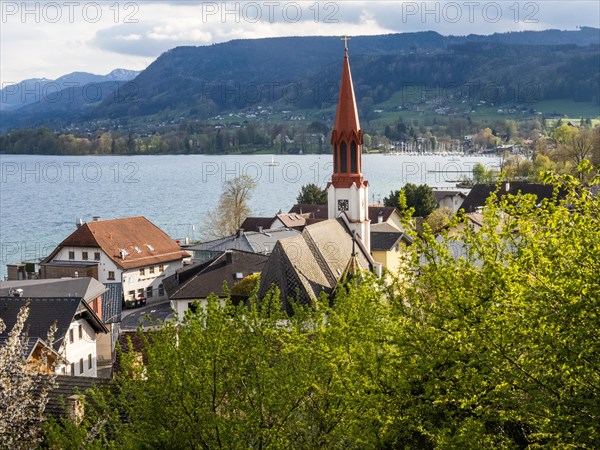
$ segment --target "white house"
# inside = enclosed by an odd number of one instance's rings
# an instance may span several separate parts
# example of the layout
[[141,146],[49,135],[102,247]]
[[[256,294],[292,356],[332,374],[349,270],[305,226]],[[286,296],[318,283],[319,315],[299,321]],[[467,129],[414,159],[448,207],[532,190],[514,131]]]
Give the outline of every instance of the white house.
[[[8,328],[0,336],[0,340],[5,339],[15,323],[19,310],[28,302],[30,311],[25,326],[28,331],[28,337],[26,353],[22,356],[37,370],[46,370],[47,366],[37,366],[36,363],[42,363],[40,356],[43,348],[49,349],[56,364],[55,369],[57,373],[66,375],[96,377],[98,373],[97,360],[97,339],[100,334],[107,333],[108,329],[94,312],[91,306],[81,297],[23,297],[21,290],[17,289],[8,296],[0,296],[0,309],[2,313],[2,318]],[[54,323],[57,329],[54,335],[54,342],[51,349],[46,337]]]
[[164,232],[143,216],[110,220],[97,220],[82,224],[55,249],[40,265],[42,278],[54,278],[68,276],[91,276],[106,284],[120,283],[125,303],[147,298],[149,302],[167,299],[162,280],[183,266],[183,260],[190,256],[179,245]]

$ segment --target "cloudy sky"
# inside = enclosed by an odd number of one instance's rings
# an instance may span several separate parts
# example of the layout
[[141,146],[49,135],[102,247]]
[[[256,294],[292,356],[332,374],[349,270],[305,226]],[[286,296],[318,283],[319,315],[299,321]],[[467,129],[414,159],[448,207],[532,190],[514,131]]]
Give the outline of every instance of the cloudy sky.
[[364,35],[433,30],[445,35],[486,34],[506,31],[554,29],[574,30],[579,26],[600,27],[600,2],[559,0],[517,1],[294,1],[278,0],[223,2],[189,1],[96,1],[78,0],[26,2],[1,0],[0,45],[0,78],[3,85],[34,77],[56,78],[74,70],[105,74],[116,68],[142,70],[164,51],[179,45],[207,45],[233,39],[304,35]]

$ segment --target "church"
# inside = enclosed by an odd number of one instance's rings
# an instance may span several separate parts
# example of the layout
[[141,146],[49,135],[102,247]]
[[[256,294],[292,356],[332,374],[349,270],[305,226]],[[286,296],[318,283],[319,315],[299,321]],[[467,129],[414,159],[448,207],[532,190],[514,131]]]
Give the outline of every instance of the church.
[[324,294],[331,296],[339,283],[358,270],[381,271],[381,265],[374,261],[370,251],[370,225],[368,199],[368,182],[362,176],[362,156],[363,134],[360,126],[348,55],[348,49],[346,45],[344,55],[340,88],[335,120],[331,138],[334,168],[331,181],[327,185],[328,202],[327,209],[328,220],[306,226],[298,235],[280,240],[274,247],[262,272],[259,297],[264,296],[272,285],[279,286],[281,293],[281,300],[285,309],[291,313],[290,297],[306,304]]

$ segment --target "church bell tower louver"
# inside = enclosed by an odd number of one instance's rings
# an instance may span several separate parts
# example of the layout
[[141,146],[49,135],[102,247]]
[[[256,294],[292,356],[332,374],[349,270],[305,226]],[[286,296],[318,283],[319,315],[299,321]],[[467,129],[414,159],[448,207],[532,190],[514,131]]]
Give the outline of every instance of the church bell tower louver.
[[352,229],[370,252],[370,222],[368,212],[368,182],[362,178],[362,155],[363,133],[360,127],[348,56],[347,37],[343,37],[346,42],[340,90],[334,126],[331,139],[334,166],[332,180],[327,186],[328,198],[328,218],[336,218],[345,213]]

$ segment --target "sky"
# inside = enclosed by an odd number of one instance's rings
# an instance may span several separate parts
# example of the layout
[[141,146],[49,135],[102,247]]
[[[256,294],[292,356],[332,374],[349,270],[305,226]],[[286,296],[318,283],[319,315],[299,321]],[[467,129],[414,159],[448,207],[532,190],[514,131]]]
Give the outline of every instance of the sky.
[[535,1],[316,1],[293,1],[277,0],[228,2],[208,1],[89,1],[85,0],[29,1],[0,1],[0,82],[4,86],[29,78],[55,78],[76,71],[106,74],[117,67],[141,71],[164,52],[174,47],[184,45],[208,45],[236,39],[287,36],[317,36],[367,35],[434,30],[445,35],[490,34],[497,32],[552,29],[574,30],[581,26],[600,27],[600,1],[539,0]]

